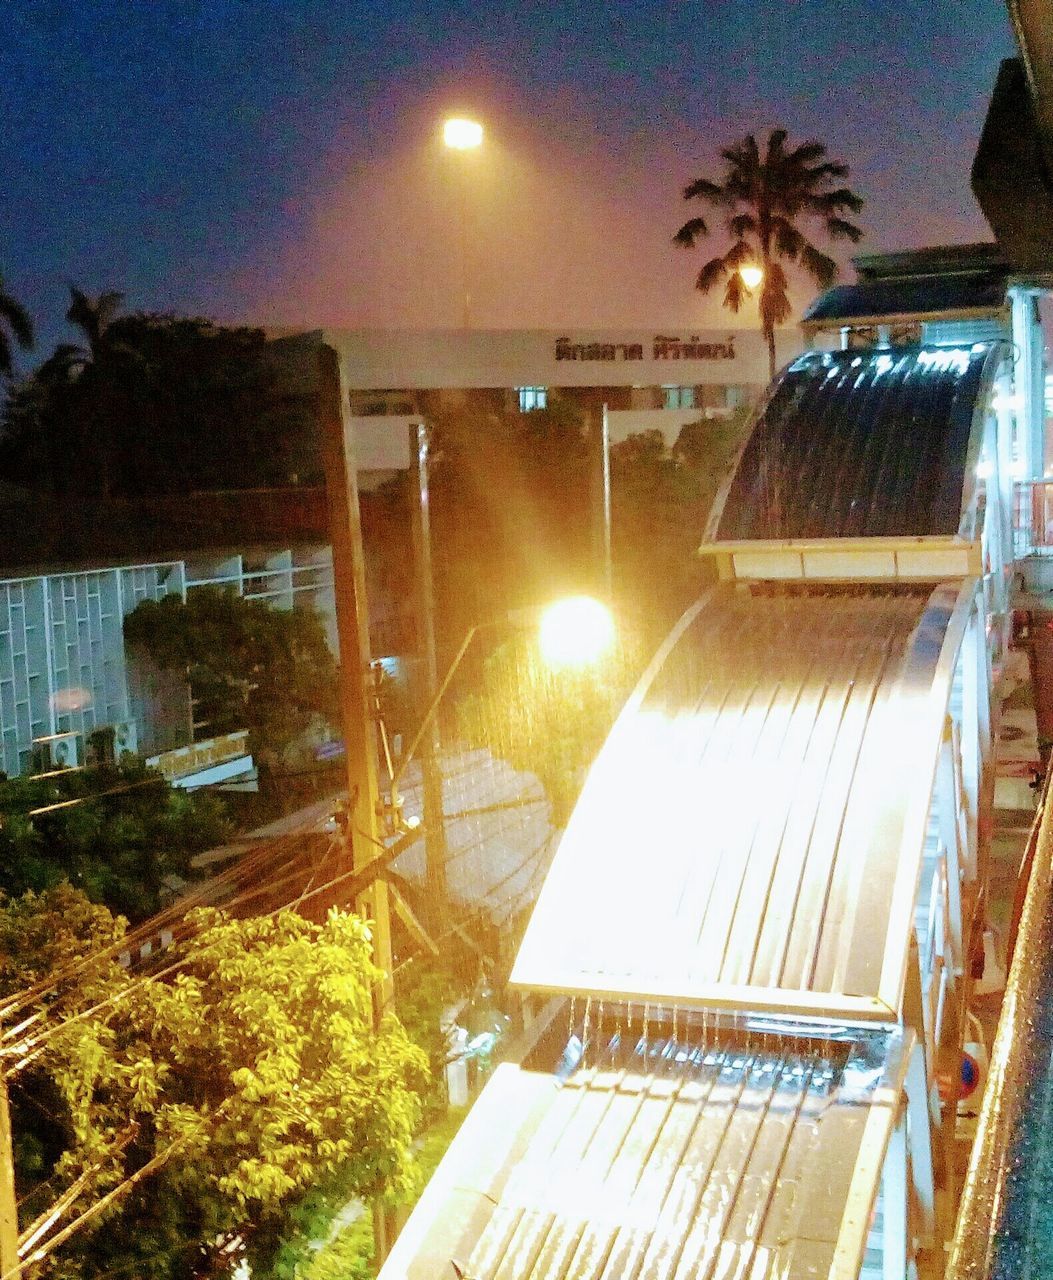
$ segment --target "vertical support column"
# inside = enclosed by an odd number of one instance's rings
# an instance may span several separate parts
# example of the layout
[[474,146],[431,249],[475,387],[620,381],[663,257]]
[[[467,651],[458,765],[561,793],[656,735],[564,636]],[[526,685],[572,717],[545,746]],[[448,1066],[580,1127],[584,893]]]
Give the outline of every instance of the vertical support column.
[[6,1276],[16,1271],[19,1264],[17,1206],[13,1159],[13,1139],[6,1079],[0,1079],[0,1276]]
[[1014,286],[1009,292],[1011,303],[1012,336],[1016,357],[1015,389],[1021,403],[1021,438],[1025,446],[1025,478],[1034,481],[1042,481],[1045,469],[1044,416],[1044,377],[1041,329],[1035,313],[1036,302],[1033,292],[1026,287]]
[[[379,788],[369,662],[370,654],[364,559],[349,397],[342,363],[336,351],[323,344],[318,351],[318,388],[333,554],[335,595],[340,653],[341,692],[349,793],[348,836],[354,869],[372,859],[380,842],[378,824]],[[378,998],[379,1011],[390,1005],[393,993],[391,977],[392,961],[387,883],[379,878],[358,897],[357,910],[373,922],[374,961],[384,974]]]
[[[430,524],[429,466],[429,433],[427,425],[421,422],[409,426],[410,494],[418,631],[418,659],[417,676],[418,704],[422,715],[430,711],[437,695],[438,683]],[[436,713],[422,736],[419,747],[423,788],[423,810],[426,848],[426,880],[430,923],[437,936],[446,932],[448,914],[447,851],[438,717]]]
[[906,1113],[904,1108],[900,1114],[890,1138],[882,1173],[882,1280],[902,1280],[906,1273],[908,1236],[908,1180]]

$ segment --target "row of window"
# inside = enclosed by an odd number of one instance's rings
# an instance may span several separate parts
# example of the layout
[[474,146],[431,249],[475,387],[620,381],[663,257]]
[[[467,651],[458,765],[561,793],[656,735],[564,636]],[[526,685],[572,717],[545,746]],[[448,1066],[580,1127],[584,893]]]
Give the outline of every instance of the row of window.
[[[673,410],[696,409],[696,386],[664,385],[661,388],[664,409]],[[543,386],[526,386],[516,388],[520,413],[543,409],[547,407],[548,388]],[[744,403],[745,397],[744,389],[738,387],[726,387],[726,407],[735,408]]]

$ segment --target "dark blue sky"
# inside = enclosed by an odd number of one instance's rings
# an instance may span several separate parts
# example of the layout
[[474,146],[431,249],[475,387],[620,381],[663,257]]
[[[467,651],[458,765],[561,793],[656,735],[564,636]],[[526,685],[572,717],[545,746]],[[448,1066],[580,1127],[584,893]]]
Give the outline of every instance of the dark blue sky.
[[932,0],[920,7],[893,0],[638,0],[620,7],[577,0],[556,4],[327,0],[7,0],[0,46],[0,267],[11,289],[30,306],[46,342],[61,334],[68,279],[88,289],[123,288],[129,306],[290,323],[448,325],[458,321],[457,177],[438,143],[438,122],[451,107],[473,110],[488,127],[486,151],[469,158],[474,321],[481,325],[726,324],[718,306],[691,291],[693,257],[668,243],[688,210],[678,192],[691,177],[716,171],[716,149],[746,132],[784,124],[795,138],[817,136],[853,167],[852,183],[865,198],[866,251],[988,236],[968,189],[968,171],[999,60],[1015,52],[1002,0]]

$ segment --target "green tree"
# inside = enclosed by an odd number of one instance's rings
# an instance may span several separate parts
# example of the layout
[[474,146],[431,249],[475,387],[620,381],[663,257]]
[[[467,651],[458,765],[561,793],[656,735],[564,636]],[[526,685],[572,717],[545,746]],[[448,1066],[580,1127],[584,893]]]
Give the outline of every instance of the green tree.
[[12,340],[24,350],[32,349],[34,338],[32,322],[24,307],[5,289],[2,276],[0,276],[0,377],[11,378],[13,371],[13,359]]
[[[264,487],[320,479],[321,473],[312,411],[305,398],[286,392],[280,366],[261,329],[219,327],[206,319],[145,314],[116,315],[121,295],[109,292],[94,299],[73,288],[67,320],[78,329],[78,342],[61,345],[34,377],[22,381],[9,397],[4,411],[1,468],[6,479],[36,487],[45,476],[58,492],[132,498],[158,493],[185,493],[200,489]],[[55,439],[53,460],[45,462],[50,440]]]
[[[863,200],[846,186],[835,184],[850,174],[846,164],[826,160],[826,145],[811,140],[787,150],[787,131],[779,128],[770,132],[763,156],[753,134],[720,151],[726,167],[719,181],[699,177],[684,188],[685,200],[699,200],[725,213],[723,228],[733,241],[729,249],[702,265],[695,287],[706,294],[723,281],[725,306],[737,313],[748,292],[739,272],[745,264],[756,264],[763,272],[759,301],[761,321],[769,353],[769,376],[774,377],[776,364],[774,330],[792,314],[784,262],[800,266],[819,288],[830,287],[839,272],[836,262],[818,249],[803,233],[797,223],[806,218],[818,219],[830,240],[858,242],[864,232],[842,215],[861,211]],[[684,223],[674,237],[674,243],[688,249],[710,233],[710,225],[698,215]]]
[[196,588],[185,600],[171,594],[158,601],[144,601],[123,621],[126,642],[142,647],[159,667],[187,674],[191,688],[199,703],[199,712],[215,734],[248,728],[251,750],[271,766],[279,762],[303,734],[319,723],[339,724],[337,670],[318,617],[313,611],[273,609],[261,601],[247,600],[221,588]]
[[[124,1271],[151,1280],[172,1280],[190,1274],[217,1238],[243,1237],[255,1269],[264,1272],[294,1224],[298,1206],[319,1184],[338,1183],[342,1195],[368,1197],[412,1184],[411,1146],[427,1064],[393,1016],[375,1026],[370,992],[377,979],[367,927],[355,916],[334,910],[320,926],[293,914],[236,922],[210,910],[187,917],[194,935],[170,956],[180,967],[168,980],[138,981],[104,958],[85,964],[56,992],[41,996],[30,1008],[43,1016],[24,1033],[24,1066],[13,1074],[12,1096],[18,1144],[20,1193],[26,1218],[84,1175],[83,1205],[161,1156],[158,1169],[116,1201],[99,1229],[85,1229],[45,1267],[46,1273],[90,1278]],[[0,974],[9,995],[75,957],[91,956],[99,945],[120,937],[123,926],[67,886],[0,905]]]
[[0,891],[16,896],[28,890],[45,891],[68,879],[91,899],[138,922],[158,910],[171,894],[171,886],[198,876],[189,863],[193,855],[228,840],[231,828],[219,799],[207,794],[191,794],[171,788],[164,778],[127,756],[119,765],[72,771],[47,778],[24,777],[0,781]]
[[456,714],[458,732],[472,745],[486,748],[518,769],[532,773],[539,779],[548,798],[553,826],[565,825],[578,795],[585,773],[605,739],[632,686],[640,663],[631,643],[622,630],[618,648],[597,666],[578,670],[552,671],[542,658],[534,635],[524,631],[498,645],[484,661],[478,682],[457,701]]
[[588,468],[583,416],[577,407],[554,396],[546,409],[523,414],[475,407],[435,416],[435,456],[432,480],[433,555],[439,627],[444,639],[455,646],[471,624],[581,586],[591,567],[588,557]]
[[685,425],[672,449],[656,430],[629,436],[611,448],[612,538],[616,589],[636,616],[647,646],[657,644],[678,616],[695,600],[711,569],[696,556],[715,499],[745,435],[750,411],[741,408],[726,418],[707,419]]

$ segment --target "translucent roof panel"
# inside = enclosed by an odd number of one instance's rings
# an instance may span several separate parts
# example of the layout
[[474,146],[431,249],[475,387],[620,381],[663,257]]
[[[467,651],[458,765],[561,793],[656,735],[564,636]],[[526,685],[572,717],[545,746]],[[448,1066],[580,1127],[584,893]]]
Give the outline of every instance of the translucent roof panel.
[[973,430],[1002,352],[998,344],[978,343],[965,347],[910,347],[806,353],[783,372],[762,408],[731,483],[715,535],[718,541],[957,534],[970,489],[969,455],[979,452],[980,434]]
[[761,1280],[858,1276],[887,1141],[897,1115],[907,1054],[900,1031],[841,1044],[800,1043],[782,1049],[675,1040],[615,1042],[599,1063],[579,1068],[562,1086],[551,1074],[504,1065],[488,1084],[398,1240],[380,1280],[423,1280],[458,1275],[477,1280],[585,1280],[671,1280],[691,1276],[733,1276]]
[[947,586],[934,593],[774,592],[764,598],[726,588],[688,614],[659,654],[597,758],[546,879],[511,976],[513,983],[538,990],[859,1017],[894,1017],[906,949],[947,694],[936,686],[940,655],[957,596]]

